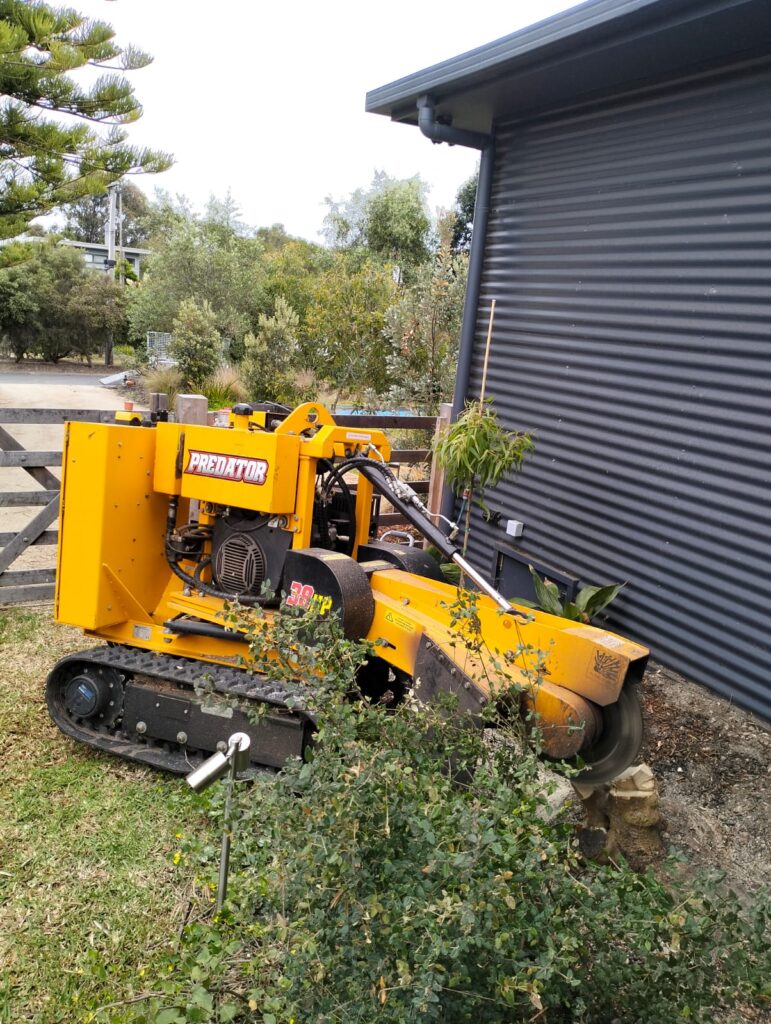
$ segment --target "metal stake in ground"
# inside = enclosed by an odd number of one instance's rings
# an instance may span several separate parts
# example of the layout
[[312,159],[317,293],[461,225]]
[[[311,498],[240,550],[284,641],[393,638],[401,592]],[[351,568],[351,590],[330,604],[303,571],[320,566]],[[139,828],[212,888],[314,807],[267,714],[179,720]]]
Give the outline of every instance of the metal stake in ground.
[[227,890],[232,833],[231,828],[232,801],[234,784],[238,772],[246,770],[249,765],[250,738],[247,734],[238,732],[229,737],[227,751],[215,753],[185,778],[194,791],[200,792],[227,773],[227,784],[216,907],[217,913],[221,910],[227,894]]

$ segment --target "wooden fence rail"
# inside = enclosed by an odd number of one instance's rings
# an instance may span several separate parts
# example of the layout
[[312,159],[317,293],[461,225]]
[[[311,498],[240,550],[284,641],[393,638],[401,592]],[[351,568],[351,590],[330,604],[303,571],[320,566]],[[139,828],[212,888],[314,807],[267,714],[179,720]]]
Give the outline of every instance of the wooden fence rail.
[[[60,480],[48,467],[59,467],[62,457],[61,450],[30,451],[14,434],[19,428],[63,425],[68,420],[91,422],[107,422],[114,419],[114,412],[107,410],[0,408],[0,436],[0,469],[22,470],[39,486],[35,489],[0,489],[0,509],[38,509],[21,528],[0,530],[0,606],[47,600],[54,596],[55,564],[31,568],[13,568],[19,559],[32,548],[56,546],[58,537],[56,529],[50,529],[58,518]],[[7,525],[0,510],[0,524]],[[51,554],[50,562],[55,563],[55,555]]]
[[[34,489],[0,490],[0,606],[48,600],[53,597],[55,588],[55,564],[31,568],[20,568],[15,564],[29,550],[57,545],[58,533],[53,527],[58,518],[60,480],[49,468],[61,465],[62,450],[29,450],[14,435],[15,428],[31,426],[57,426],[69,421],[105,423],[114,421],[114,410],[28,409],[0,408],[0,423],[12,429],[0,425],[0,470],[23,470],[38,486]],[[392,432],[396,430],[421,430],[433,433],[449,421],[448,407],[443,407],[441,417],[354,415],[338,416],[335,421],[344,426],[378,428]],[[432,461],[429,448],[394,450],[390,464],[400,476],[404,467],[414,467]],[[432,465],[429,477],[409,480],[416,493],[427,495],[427,503],[432,510],[438,507],[438,497],[441,493],[441,480],[437,467]],[[3,509],[14,509],[29,508],[33,513],[24,526],[11,531],[3,520]],[[394,512],[383,512],[379,518],[379,526],[395,527],[404,524],[403,516]],[[51,553],[50,563],[55,563],[55,554]],[[0,488],[4,486],[0,472]]]

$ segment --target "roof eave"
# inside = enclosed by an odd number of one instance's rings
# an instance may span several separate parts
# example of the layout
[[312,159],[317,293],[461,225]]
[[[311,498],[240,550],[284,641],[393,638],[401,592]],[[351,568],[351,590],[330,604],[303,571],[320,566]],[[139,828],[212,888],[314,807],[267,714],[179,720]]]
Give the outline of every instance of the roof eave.
[[[416,100],[427,93],[435,98],[438,114],[452,119],[454,126],[489,132],[503,100],[507,116],[525,115],[536,110],[563,106],[610,91],[621,91],[680,72],[689,73],[701,67],[771,52],[771,5],[765,0],[593,0],[493,42],[368,92],[365,109],[410,124],[417,123]],[[548,67],[551,80],[540,96],[532,84]]]

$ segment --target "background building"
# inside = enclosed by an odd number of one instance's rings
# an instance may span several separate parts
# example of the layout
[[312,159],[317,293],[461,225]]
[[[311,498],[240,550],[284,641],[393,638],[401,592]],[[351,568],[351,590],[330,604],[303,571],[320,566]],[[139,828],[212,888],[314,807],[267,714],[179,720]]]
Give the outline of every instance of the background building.
[[[597,0],[367,94],[367,109],[422,128],[430,138],[479,147],[482,156],[455,408],[478,395],[491,300],[497,301],[487,389],[507,427],[536,431],[537,455],[518,478],[487,497],[501,521],[474,523],[470,553],[478,566],[510,587],[527,558],[589,582],[631,581],[612,611],[610,625],[650,645],[657,658],[756,712],[771,717],[770,627],[771,609],[771,11],[769,0]],[[524,521],[524,534],[516,544],[505,533],[507,519]]]
[[[105,272],[113,269],[108,266],[108,244],[74,241],[67,239],[62,239],[60,244],[81,249],[84,260],[89,268]],[[147,256],[151,255],[151,251],[146,249],[124,246],[118,253],[118,258],[123,258],[133,271],[137,278],[141,276],[141,263]]]

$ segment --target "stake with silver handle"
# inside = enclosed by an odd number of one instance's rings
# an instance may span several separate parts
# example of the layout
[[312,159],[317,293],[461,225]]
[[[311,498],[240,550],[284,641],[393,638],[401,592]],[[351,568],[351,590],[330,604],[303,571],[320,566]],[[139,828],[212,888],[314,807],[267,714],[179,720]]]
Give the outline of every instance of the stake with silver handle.
[[227,892],[230,852],[232,835],[230,824],[234,783],[238,773],[247,769],[249,765],[250,738],[246,733],[238,732],[230,736],[226,752],[218,751],[186,777],[186,781],[195,792],[201,792],[226,774],[228,775],[222,839],[216,910],[221,911]]

